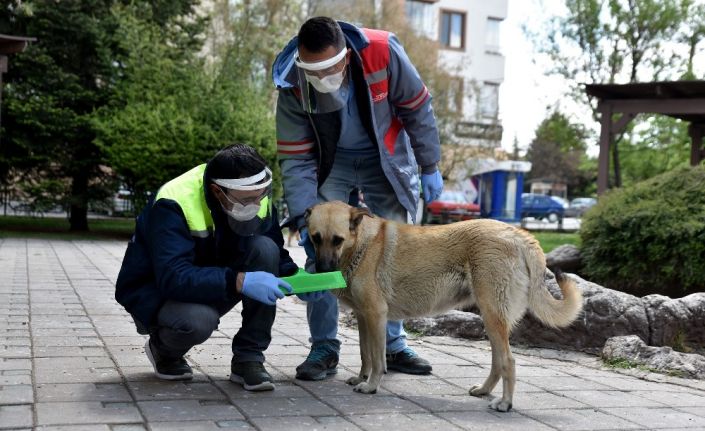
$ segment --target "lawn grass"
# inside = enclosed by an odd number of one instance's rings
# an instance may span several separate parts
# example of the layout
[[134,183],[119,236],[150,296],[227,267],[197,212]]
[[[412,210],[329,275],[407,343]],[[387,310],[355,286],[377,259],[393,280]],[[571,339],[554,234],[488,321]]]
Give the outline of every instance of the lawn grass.
[[[95,239],[106,238],[129,239],[133,233],[135,224],[133,218],[105,218],[88,220],[89,232],[70,232],[68,219],[57,217],[0,216],[0,237],[19,237],[57,239]],[[531,233],[538,239],[545,253],[546,253],[563,244],[571,244],[579,246],[580,242],[579,233],[564,233],[539,231]]]
[[0,237],[16,237],[72,240],[77,239],[99,239],[104,238],[129,239],[134,231],[135,221],[131,218],[115,218],[93,219],[88,220],[89,232],[70,232],[68,219],[61,217],[38,217],[16,216],[0,216]]
[[531,232],[533,236],[535,236],[539,242],[544,252],[547,253],[560,245],[571,244],[580,247],[580,238],[578,233],[570,233],[548,232],[542,231],[540,232]]

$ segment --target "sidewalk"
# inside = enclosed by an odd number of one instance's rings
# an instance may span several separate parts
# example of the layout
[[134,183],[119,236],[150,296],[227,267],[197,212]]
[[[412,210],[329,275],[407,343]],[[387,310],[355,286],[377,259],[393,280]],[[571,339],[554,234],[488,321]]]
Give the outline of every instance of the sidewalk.
[[[512,412],[503,414],[488,410],[488,400],[467,396],[469,386],[484,381],[491,361],[488,343],[441,337],[421,337],[410,342],[435,368],[431,376],[411,376],[390,372],[376,395],[355,394],[343,381],[357,372],[359,357],[356,329],[341,327],[343,343],[340,370],[336,377],[319,383],[294,380],[294,368],[308,353],[305,306],[294,297],[280,301],[271,347],[267,352],[267,366],[277,381],[277,390],[267,393],[249,393],[228,381],[231,338],[239,327],[239,313],[231,312],[222,320],[219,330],[203,345],[193,349],[188,358],[196,373],[192,383],[169,383],[156,380],[143,350],[144,337],[137,335],[129,318],[113,299],[114,285],[126,243],[113,241],[79,241],[0,239],[0,429],[83,430],[287,430],[443,430],[478,429],[508,430],[705,429],[705,391],[702,382],[672,380],[692,386],[652,382],[607,369],[595,369],[596,358],[585,355],[515,348],[518,382]],[[298,263],[304,256],[297,246],[292,251]],[[546,358],[552,355],[577,362]],[[493,395],[502,393],[500,383]]]

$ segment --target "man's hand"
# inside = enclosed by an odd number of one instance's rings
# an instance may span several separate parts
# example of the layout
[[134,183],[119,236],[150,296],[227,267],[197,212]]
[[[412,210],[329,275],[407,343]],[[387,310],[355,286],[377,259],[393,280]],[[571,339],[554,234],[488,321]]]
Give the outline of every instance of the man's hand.
[[433,172],[428,174],[421,174],[421,180],[423,192],[423,197],[425,202],[428,203],[437,199],[440,195],[443,189],[443,180],[440,172],[437,170]]
[[237,290],[243,295],[268,305],[275,305],[277,300],[285,297],[280,287],[292,294],[292,287],[286,282],[276,277],[270,273],[262,271],[255,271],[238,274],[237,285]]
[[300,232],[300,240],[297,244],[304,247],[307,257],[312,260],[315,260],[315,250],[313,245],[308,234],[308,230],[307,227],[302,227],[299,232]]

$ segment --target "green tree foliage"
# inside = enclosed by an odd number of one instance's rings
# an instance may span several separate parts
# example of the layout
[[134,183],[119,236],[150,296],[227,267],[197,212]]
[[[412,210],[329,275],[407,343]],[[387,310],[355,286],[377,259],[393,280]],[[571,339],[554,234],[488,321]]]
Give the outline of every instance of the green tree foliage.
[[[0,5],[0,33],[31,36],[38,39],[25,52],[14,56],[7,80],[3,117],[3,135],[0,175],[5,181],[11,167],[34,176],[37,184],[52,180],[65,179],[69,184],[70,225],[72,230],[87,230],[87,204],[96,197],[95,186],[101,184],[107,170],[101,168],[105,157],[95,143],[96,133],[92,119],[95,111],[107,105],[114,95],[115,86],[124,76],[116,57],[129,48],[114,37],[118,23],[111,9],[119,0],[30,0],[1,0]],[[202,23],[194,14],[195,0],[158,1],[134,0],[134,5],[167,31],[184,37],[171,39],[175,47],[186,51],[198,39],[194,37]]]
[[137,207],[143,205],[148,192],[155,192],[164,182],[209,159],[219,149],[230,143],[243,142],[256,147],[273,167],[275,158],[273,121],[266,93],[252,84],[245,72],[240,79],[221,79],[220,74],[206,72],[202,61],[193,53],[186,53],[175,50],[159,27],[136,17],[132,9],[117,9],[118,23],[117,33],[127,55],[121,61],[124,76],[116,88],[115,96],[109,106],[97,111],[94,123],[98,132],[96,141],[106,154],[108,161],[135,193]]
[[622,147],[621,158],[623,173],[623,185],[627,186],[644,180],[679,167],[688,166],[691,148],[691,140],[688,134],[686,122],[663,116],[651,116],[645,120],[624,139],[629,144]]
[[597,206],[585,215],[581,229],[582,253],[585,263],[585,271],[590,280],[612,288],[641,296],[656,293],[679,297],[705,289],[705,198],[705,166],[695,167],[681,167],[629,187],[613,190],[601,198]]
[[[645,82],[655,80],[677,80],[683,77],[690,79],[698,76],[693,69],[693,59],[702,49],[701,41],[705,35],[705,6],[693,0],[566,0],[567,15],[553,19],[548,32],[533,35],[540,52],[548,55],[554,66],[551,71],[565,77],[570,86],[569,92],[576,101],[591,106],[594,119],[598,119],[596,100],[588,100],[583,85],[587,83],[612,83]],[[620,148],[628,152],[635,150],[629,147],[636,142],[618,140],[612,147],[613,184],[619,187],[622,183]],[[668,119],[658,123],[664,131],[675,128],[676,120]],[[624,168],[631,169],[634,165],[628,162]],[[624,176],[629,178],[635,175],[628,171]]]
[[584,196],[592,193],[591,184],[595,181],[593,167],[585,153],[587,132],[582,125],[572,123],[568,117],[558,111],[554,111],[539,125],[536,131],[536,136],[527,150],[526,159],[532,163],[532,168],[527,179],[545,179],[567,183],[569,196]]

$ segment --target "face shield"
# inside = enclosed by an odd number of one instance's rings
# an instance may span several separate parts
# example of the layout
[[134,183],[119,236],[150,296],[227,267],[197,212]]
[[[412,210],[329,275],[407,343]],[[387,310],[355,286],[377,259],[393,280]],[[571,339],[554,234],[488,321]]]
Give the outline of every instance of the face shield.
[[263,171],[250,177],[233,179],[213,179],[213,182],[221,188],[225,201],[220,200],[222,208],[227,216],[228,224],[232,231],[241,236],[249,236],[266,231],[271,226],[272,220],[272,173],[266,166]]
[[320,114],[332,112],[342,109],[347,103],[349,91],[349,83],[347,75],[347,65],[345,60],[348,49],[344,47],[336,56],[323,61],[312,63],[302,62],[297,53],[295,61],[297,72],[303,110],[308,113],[315,114]]

